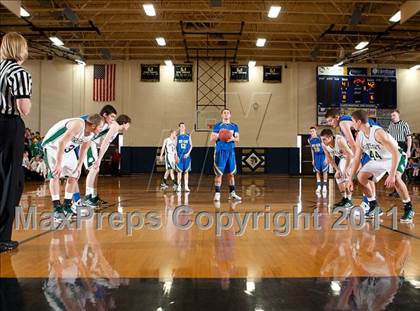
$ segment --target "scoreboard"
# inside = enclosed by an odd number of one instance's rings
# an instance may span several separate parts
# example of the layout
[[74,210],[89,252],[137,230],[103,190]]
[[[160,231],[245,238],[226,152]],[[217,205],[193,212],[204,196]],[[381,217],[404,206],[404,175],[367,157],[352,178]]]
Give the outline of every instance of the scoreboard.
[[319,66],[317,69],[317,98],[318,124],[322,124],[322,116],[329,108],[340,108],[344,111],[359,109],[368,109],[375,116],[375,111],[382,110],[391,110],[397,108],[397,91],[396,70],[388,68],[371,68],[327,67]]

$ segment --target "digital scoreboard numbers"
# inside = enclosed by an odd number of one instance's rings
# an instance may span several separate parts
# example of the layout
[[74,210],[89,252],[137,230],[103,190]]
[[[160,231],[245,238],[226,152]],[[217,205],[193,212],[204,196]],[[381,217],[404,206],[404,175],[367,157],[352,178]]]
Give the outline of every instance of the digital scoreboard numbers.
[[317,123],[322,126],[325,122],[324,117],[326,110],[333,108],[340,108],[343,113],[359,109],[366,109],[370,111],[372,118],[375,118],[379,111],[385,111],[388,113],[397,107],[397,89],[396,70],[391,68],[365,68],[331,67],[319,66],[316,73],[317,85]]

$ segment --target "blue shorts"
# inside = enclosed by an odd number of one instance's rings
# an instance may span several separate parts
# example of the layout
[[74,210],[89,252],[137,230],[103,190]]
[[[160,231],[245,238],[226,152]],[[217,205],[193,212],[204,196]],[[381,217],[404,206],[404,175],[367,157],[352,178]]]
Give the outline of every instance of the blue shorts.
[[214,158],[214,172],[217,176],[221,176],[224,174],[236,174],[236,166],[235,151],[233,150],[218,150],[220,151],[215,151]]
[[361,165],[362,167],[371,160],[370,159],[370,158],[368,154],[367,153],[363,153],[362,157],[360,163],[361,161]]
[[176,167],[177,171],[182,173],[189,172],[191,169],[191,157],[184,158],[184,155],[179,155],[179,161],[176,165]]
[[314,168],[315,172],[327,172],[328,170],[328,163],[327,165],[325,154],[321,154],[319,155],[314,155]]

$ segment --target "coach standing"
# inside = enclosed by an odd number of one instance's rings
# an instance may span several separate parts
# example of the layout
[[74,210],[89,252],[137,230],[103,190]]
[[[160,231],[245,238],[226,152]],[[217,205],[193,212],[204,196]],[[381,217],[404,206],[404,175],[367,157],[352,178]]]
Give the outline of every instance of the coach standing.
[[19,243],[11,240],[13,223],[15,216],[15,207],[19,204],[21,195],[23,190],[23,180],[22,163],[24,147],[24,141],[25,125],[20,115],[29,115],[31,104],[30,100],[32,84],[31,76],[26,70],[21,67],[22,63],[27,59],[28,53],[27,43],[23,36],[17,33],[12,32],[3,36],[0,49],[0,192],[0,252],[15,249]]

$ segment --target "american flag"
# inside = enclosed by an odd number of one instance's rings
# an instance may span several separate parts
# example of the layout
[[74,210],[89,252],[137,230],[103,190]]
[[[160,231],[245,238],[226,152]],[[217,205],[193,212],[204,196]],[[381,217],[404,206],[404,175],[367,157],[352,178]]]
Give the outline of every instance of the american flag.
[[93,91],[93,101],[115,101],[115,82],[116,64],[94,64]]

